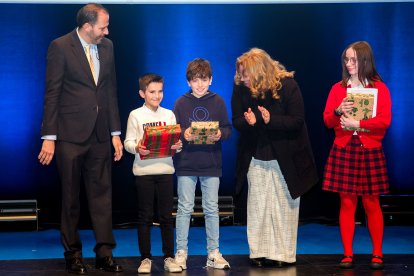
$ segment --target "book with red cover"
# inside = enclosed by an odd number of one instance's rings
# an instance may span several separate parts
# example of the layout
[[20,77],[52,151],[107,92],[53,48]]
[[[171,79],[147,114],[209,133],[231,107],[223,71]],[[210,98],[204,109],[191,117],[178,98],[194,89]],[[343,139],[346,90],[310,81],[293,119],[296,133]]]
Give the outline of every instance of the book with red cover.
[[144,131],[143,144],[150,152],[149,154],[144,156],[140,155],[141,160],[151,159],[158,158],[170,157],[174,155],[176,151],[171,149],[171,146],[178,142],[181,134],[181,128],[179,124],[175,125],[160,126],[150,127],[146,127]]

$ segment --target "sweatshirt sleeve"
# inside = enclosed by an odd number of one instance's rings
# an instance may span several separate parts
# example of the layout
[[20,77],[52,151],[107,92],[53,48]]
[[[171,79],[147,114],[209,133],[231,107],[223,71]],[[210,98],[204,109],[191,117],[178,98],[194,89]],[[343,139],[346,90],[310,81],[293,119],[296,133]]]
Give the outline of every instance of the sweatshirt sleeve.
[[169,125],[175,125],[177,124],[176,117],[173,111],[168,112],[170,113],[170,117],[168,121],[169,121]]
[[231,137],[232,126],[229,120],[227,109],[224,101],[220,96],[218,99],[217,107],[220,113],[219,116],[220,120],[219,121],[219,125],[221,133],[221,139],[224,140],[229,139],[230,135]]
[[182,97],[181,97],[177,99],[174,104],[173,111],[172,109],[176,122],[176,124],[180,124],[181,130],[181,135],[180,139],[184,142],[186,140],[182,137],[184,137],[185,127],[183,122],[182,121],[183,119],[181,115],[181,109],[183,104],[182,103]]
[[138,136],[139,132],[138,131],[138,122],[135,117],[133,113],[134,112],[130,112],[128,120],[127,123],[127,127],[125,139],[124,144],[126,151],[132,154],[136,154],[137,153],[135,149],[140,139]]

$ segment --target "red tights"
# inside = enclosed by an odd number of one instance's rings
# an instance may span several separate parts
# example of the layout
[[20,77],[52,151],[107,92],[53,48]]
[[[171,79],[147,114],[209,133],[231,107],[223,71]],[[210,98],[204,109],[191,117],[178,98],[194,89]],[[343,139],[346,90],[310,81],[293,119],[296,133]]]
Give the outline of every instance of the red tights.
[[[340,193],[340,203],[341,201],[339,220],[341,237],[344,249],[344,255],[349,256],[353,256],[353,251],[352,246],[355,228],[355,213],[358,201],[357,195],[355,195]],[[368,229],[370,234],[373,247],[373,251],[372,255],[382,256],[382,245],[384,225],[383,218],[378,196],[366,195],[368,196],[362,196],[362,202],[367,218]]]

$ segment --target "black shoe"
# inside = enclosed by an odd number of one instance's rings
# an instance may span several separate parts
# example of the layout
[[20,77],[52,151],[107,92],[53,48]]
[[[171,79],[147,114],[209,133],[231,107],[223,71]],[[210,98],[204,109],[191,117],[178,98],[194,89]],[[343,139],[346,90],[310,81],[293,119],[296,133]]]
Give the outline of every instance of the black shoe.
[[87,270],[82,260],[82,257],[78,256],[75,256],[71,257],[65,258],[66,264],[66,270],[70,273],[76,274],[83,275],[87,274]]
[[[343,256],[343,257],[340,263],[339,262],[339,267],[343,269],[352,269],[354,266],[353,256]],[[349,259],[351,260],[346,261],[344,260]]]
[[123,270],[122,266],[118,265],[112,256],[106,256],[108,257],[98,258],[96,259],[96,263],[95,267],[98,269],[103,270],[109,272],[122,272]]
[[252,266],[257,267],[263,267],[264,263],[264,258],[250,258],[250,262]]
[[282,261],[266,259],[265,262],[267,266],[280,268],[290,266],[295,264],[295,261],[294,263],[290,263]]
[[[383,257],[382,256],[374,255],[373,255],[371,260],[370,267],[371,269],[376,270],[380,270],[384,269]],[[374,262],[374,259],[378,259],[382,261],[380,262]]]

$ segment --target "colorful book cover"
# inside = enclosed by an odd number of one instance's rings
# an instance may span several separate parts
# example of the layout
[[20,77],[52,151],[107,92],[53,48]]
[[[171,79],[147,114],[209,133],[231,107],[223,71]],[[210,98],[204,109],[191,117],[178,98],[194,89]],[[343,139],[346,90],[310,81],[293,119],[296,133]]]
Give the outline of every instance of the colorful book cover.
[[[366,120],[375,117],[377,108],[378,89],[374,88],[347,88],[347,95],[348,101],[354,102],[354,106],[352,110],[348,115],[351,116],[356,120]],[[361,128],[345,128],[345,130],[352,130],[365,132],[369,132],[369,130]]]
[[219,122],[217,121],[192,121],[191,126],[192,134],[196,136],[195,140],[188,142],[191,144],[200,144],[198,145],[207,144],[215,144],[215,141],[211,140],[209,137],[210,135],[214,135],[218,132],[219,126]]
[[174,155],[176,151],[171,149],[171,146],[178,142],[181,134],[181,128],[179,124],[175,125],[161,126],[150,127],[146,127],[144,131],[143,144],[150,152],[148,155],[140,155],[141,160],[151,159],[158,158],[170,157]]

